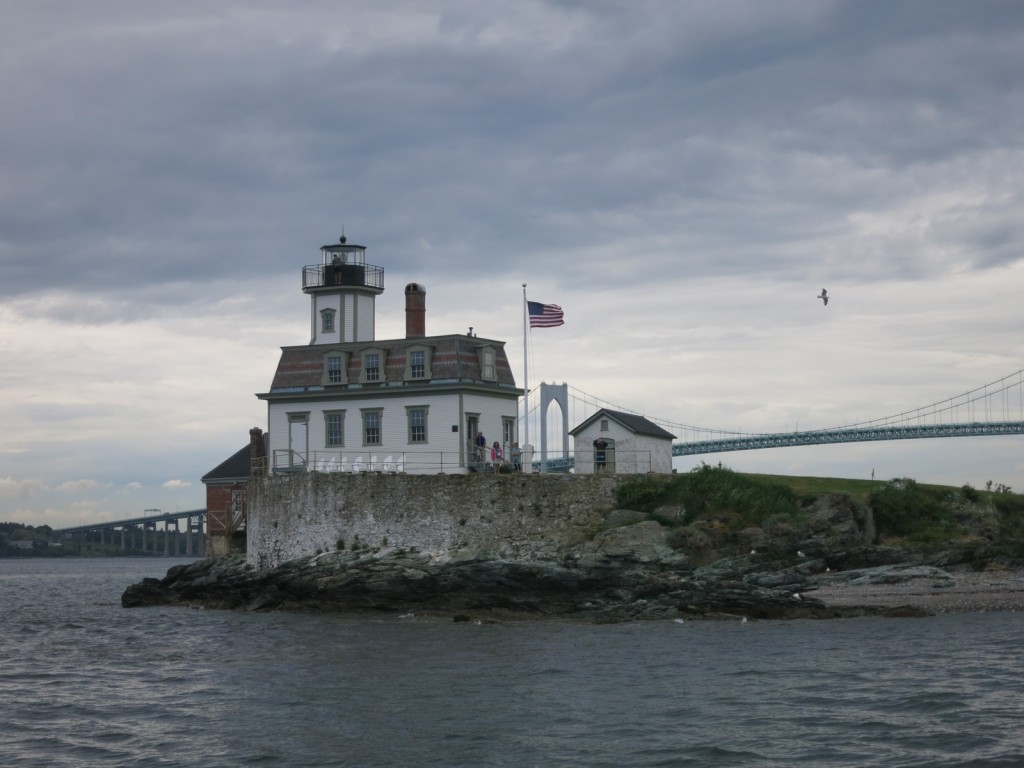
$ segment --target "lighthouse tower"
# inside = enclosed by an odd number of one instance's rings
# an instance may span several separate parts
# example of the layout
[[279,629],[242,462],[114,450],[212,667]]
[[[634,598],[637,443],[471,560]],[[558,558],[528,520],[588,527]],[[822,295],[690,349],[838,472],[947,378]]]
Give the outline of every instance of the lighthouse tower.
[[375,297],[383,292],[383,268],[365,263],[365,246],[348,243],[343,235],[336,244],[321,246],[321,264],[304,266],[302,277],[303,290],[311,298],[311,345],[375,341]]

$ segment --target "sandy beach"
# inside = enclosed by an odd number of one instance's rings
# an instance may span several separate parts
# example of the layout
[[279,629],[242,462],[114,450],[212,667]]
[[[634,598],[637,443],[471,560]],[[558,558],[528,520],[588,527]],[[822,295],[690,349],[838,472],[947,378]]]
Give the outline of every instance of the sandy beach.
[[828,606],[868,606],[895,607],[910,606],[923,609],[933,613],[956,613],[1024,610],[1024,571],[993,571],[989,572],[951,572],[948,578],[917,578],[898,583],[861,585],[841,584],[823,586],[806,593],[808,597],[820,600]]

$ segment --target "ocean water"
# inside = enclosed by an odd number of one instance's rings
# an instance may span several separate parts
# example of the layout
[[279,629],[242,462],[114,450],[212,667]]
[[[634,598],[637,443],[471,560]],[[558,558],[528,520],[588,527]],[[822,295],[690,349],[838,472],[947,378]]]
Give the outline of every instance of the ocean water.
[[22,560],[0,560],[0,764],[9,766],[403,766],[609,766],[1024,766],[1024,614],[944,615],[928,619],[861,619],[777,622],[665,622],[597,626],[557,621],[478,625],[424,617],[356,617],[275,613],[249,614],[179,608],[122,609],[119,600],[122,589],[146,576],[162,576],[174,559]]

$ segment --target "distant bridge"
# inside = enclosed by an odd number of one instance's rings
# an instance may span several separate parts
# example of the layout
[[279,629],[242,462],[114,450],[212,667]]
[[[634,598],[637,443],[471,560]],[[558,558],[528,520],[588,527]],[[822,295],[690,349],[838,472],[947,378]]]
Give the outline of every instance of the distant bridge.
[[675,444],[672,448],[672,456],[697,455],[718,452],[839,443],[947,437],[1024,434],[1024,421],[1005,422],[895,426],[851,427],[828,430],[770,434],[757,434]]
[[[890,416],[827,429],[770,433],[747,433],[691,426],[644,414],[651,421],[681,437],[672,447],[672,456],[692,456],[722,452],[800,446],[891,440],[1024,434],[1024,368],[998,380],[953,397]],[[536,431],[540,441],[541,471],[568,471],[574,465],[566,427],[561,451],[549,451],[547,447],[546,410],[550,395],[543,395],[545,388],[555,386],[543,384],[531,392],[538,402],[526,409],[528,419],[536,418],[540,422]],[[558,385],[568,392],[566,407],[574,412],[564,414],[563,424],[580,424],[602,408],[633,413],[638,412],[612,404],[566,385]]]
[[202,557],[205,553],[205,534],[206,508],[162,514],[159,510],[147,510],[157,514],[101,523],[94,523],[53,530],[54,536],[61,537],[79,546],[91,543],[119,545],[122,550],[133,550],[152,555]]

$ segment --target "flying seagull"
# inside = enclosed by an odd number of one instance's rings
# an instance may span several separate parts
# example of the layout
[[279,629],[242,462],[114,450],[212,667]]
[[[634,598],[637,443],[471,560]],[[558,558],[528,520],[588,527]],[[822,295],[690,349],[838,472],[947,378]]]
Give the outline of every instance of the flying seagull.
[[822,299],[825,306],[827,306],[828,302],[827,289],[823,288],[820,295],[819,294],[816,298]]

